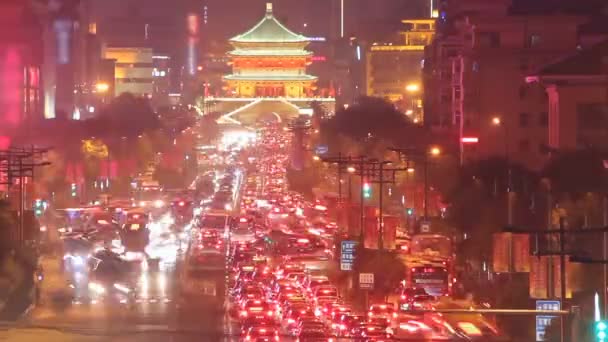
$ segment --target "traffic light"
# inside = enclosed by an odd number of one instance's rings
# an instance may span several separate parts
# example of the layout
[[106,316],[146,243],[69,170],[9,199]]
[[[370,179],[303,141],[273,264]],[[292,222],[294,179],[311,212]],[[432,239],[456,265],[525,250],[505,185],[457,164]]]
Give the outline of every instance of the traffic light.
[[370,198],[371,198],[371,194],[372,190],[370,183],[366,182],[363,185],[363,197],[367,199]]
[[36,199],[34,202],[34,213],[36,217],[40,217],[43,213],[44,209],[44,205],[42,200],[40,199]]
[[598,321],[594,323],[594,331],[595,341],[598,342],[603,342],[607,341],[608,333],[608,323],[605,321]]
[[77,195],[77,184],[75,183],[71,183],[71,195],[72,197],[76,197]]
[[412,208],[406,208],[406,212],[407,216],[412,216],[414,213],[414,209]]

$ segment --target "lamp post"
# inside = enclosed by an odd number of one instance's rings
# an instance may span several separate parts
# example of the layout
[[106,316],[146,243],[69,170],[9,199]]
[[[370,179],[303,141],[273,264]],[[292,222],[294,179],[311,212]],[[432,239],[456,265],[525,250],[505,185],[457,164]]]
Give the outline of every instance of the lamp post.
[[440,156],[441,152],[440,148],[435,146],[430,148],[429,150],[425,152],[424,157],[424,199],[423,197],[424,221],[428,220],[428,182],[429,157],[429,156],[434,157]]
[[[416,83],[410,83],[406,85],[405,90],[409,95],[410,97],[410,102],[411,110],[410,115],[415,113],[414,118],[414,120],[418,119],[418,114],[416,110],[416,99],[414,95],[420,91],[420,85]],[[406,116],[407,114],[410,111],[406,111]]]
[[505,161],[507,165],[507,220],[509,226],[513,224],[512,195],[512,169],[510,164],[509,141],[509,132],[508,127],[499,116],[492,117],[492,125],[503,128],[504,142],[504,147]]
[[349,203],[353,202],[352,201],[352,174],[356,172],[356,168],[353,166],[349,166],[347,167],[348,177],[348,195]]

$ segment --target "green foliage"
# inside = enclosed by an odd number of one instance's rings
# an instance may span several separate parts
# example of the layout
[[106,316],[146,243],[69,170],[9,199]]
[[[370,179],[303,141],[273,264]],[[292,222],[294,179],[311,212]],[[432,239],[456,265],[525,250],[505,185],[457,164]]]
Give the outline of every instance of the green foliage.
[[148,101],[144,98],[136,97],[128,93],[123,93],[112,101],[110,104],[102,109],[99,115],[94,118],[84,121],[85,129],[91,136],[103,138],[106,137],[136,137],[149,130],[160,128],[159,118],[150,106]]
[[9,202],[5,200],[0,200],[0,259],[4,258],[10,251],[14,249],[14,238],[12,233],[15,229],[16,222],[15,222],[13,214],[12,214]]
[[[335,115],[321,126],[323,136],[332,152],[344,151],[345,144],[340,143],[341,136],[348,138],[355,143],[361,153],[372,154],[378,145],[390,146],[411,145],[419,144],[426,145],[428,136],[427,132],[421,127],[410,122],[406,116],[397,110],[393,104],[380,98],[372,97],[362,97],[354,104],[346,109],[339,109]],[[379,153],[383,153],[383,147]]]
[[585,149],[587,150],[565,151],[560,151],[548,163],[541,173],[542,177],[550,179],[551,183],[552,191],[559,194],[567,193],[576,198],[587,192],[605,191],[607,187],[606,178],[606,170],[603,164],[603,160],[606,159],[606,154],[593,149]]

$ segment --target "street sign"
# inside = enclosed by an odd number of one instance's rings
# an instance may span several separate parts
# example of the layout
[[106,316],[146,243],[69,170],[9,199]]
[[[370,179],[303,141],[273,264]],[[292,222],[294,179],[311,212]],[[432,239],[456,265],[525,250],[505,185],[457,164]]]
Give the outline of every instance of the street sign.
[[326,145],[317,145],[315,149],[315,154],[320,155],[326,154],[328,151],[328,146]]
[[[536,341],[539,342],[545,341],[545,335],[547,327],[551,325],[553,320],[557,318],[557,316],[549,315],[536,315]],[[536,310],[542,310],[557,311],[561,310],[561,302],[558,300],[536,300]]]
[[370,290],[374,288],[374,274],[372,273],[360,273],[359,276],[359,285],[360,289],[366,289]]
[[420,231],[423,233],[429,233],[431,230],[430,222],[426,221],[422,221],[420,224]]
[[343,271],[353,271],[353,265],[355,257],[355,252],[357,241],[345,240],[341,242],[341,245],[340,269]]

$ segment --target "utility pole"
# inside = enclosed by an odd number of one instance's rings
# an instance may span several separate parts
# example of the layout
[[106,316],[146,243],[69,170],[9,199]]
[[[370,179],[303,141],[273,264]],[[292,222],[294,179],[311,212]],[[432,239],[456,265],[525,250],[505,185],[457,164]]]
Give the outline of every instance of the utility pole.
[[441,153],[440,148],[427,146],[426,148],[412,147],[397,148],[395,147],[388,149],[398,153],[401,160],[405,160],[407,162],[414,161],[422,161],[424,170],[423,169],[424,174],[423,205],[423,218],[426,222],[428,219],[428,209],[429,175],[429,165],[430,163],[429,156],[439,156]]
[[18,216],[19,214],[18,230],[16,237],[20,244],[24,242],[24,217],[26,201],[26,193],[25,182],[27,178],[34,179],[34,171],[36,167],[46,166],[51,164],[47,162],[40,161],[41,157],[50,149],[37,149],[33,147],[29,148],[13,148],[6,150],[0,150],[0,174],[7,174],[7,180],[0,183],[9,187],[14,185],[14,179],[18,180],[19,191]]
[[342,176],[346,167],[353,162],[353,158],[349,156],[343,156],[341,152],[335,157],[324,157],[320,160],[324,162],[337,165],[338,185],[338,194],[339,202],[342,203]]
[[[512,226],[508,226],[503,229],[504,232],[527,234],[537,236],[542,235],[553,236],[558,233],[559,239],[559,248],[557,251],[553,250],[547,251],[535,251],[536,256],[558,256],[560,259],[560,295],[562,303],[562,309],[565,307],[564,303],[566,299],[567,290],[566,281],[566,256],[570,254],[570,262],[590,264],[608,264],[607,258],[600,260],[585,256],[576,255],[573,251],[566,250],[565,239],[567,235],[594,234],[603,233],[604,235],[608,233],[608,226],[596,227],[582,227],[578,229],[565,230],[565,221],[562,216],[559,220],[559,225],[557,229],[551,228],[544,230],[540,230],[521,228]],[[561,341],[563,342],[565,338],[565,325],[562,316],[560,329],[561,337]]]

